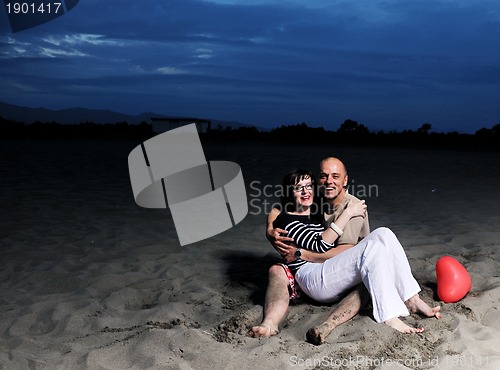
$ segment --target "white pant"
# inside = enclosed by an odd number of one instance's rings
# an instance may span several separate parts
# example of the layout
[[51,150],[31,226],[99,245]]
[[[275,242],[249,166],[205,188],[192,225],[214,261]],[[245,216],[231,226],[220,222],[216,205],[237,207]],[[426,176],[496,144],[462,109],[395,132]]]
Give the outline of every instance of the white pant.
[[310,297],[319,302],[327,303],[339,300],[347,290],[362,282],[367,288],[372,299],[374,319],[378,322],[382,322],[393,317],[409,315],[408,310],[404,302],[419,292],[420,288],[412,274],[406,255],[399,241],[393,232],[387,228],[378,228],[371,233],[355,246],[322,263],[307,263],[297,271],[295,278],[301,289]]

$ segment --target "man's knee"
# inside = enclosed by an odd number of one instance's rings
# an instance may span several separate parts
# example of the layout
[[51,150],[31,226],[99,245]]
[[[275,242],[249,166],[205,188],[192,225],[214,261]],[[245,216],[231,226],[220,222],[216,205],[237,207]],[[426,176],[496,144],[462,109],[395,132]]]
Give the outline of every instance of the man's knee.
[[271,282],[282,283],[288,285],[289,285],[289,281],[287,277],[286,273],[283,267],[279,265],[274,265],[269,268],[269,281]]
[[375,229],[373,233],[374,233],[380,237],[382,238],[386,238],[391,237],[391,238],[395,237],[395,236],[394,232],[390,229],[386,227],[380,227],[376,229]]

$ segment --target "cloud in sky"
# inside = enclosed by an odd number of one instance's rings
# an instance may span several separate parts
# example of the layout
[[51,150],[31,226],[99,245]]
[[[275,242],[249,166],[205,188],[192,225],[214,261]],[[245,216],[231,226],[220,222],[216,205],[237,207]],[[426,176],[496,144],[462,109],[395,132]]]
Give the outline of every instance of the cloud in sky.
[[169,66],[165,66],[157,69],[157,72],[164,75],[176,75],[185,74],[186,72],[178,68]]
[[21,105],[63,108],[78,106],[119,110],[126,113],[153,111],[164,114],[235,120],[260,126],[271,126],[302,122],[334,129],[348,117],[365,124],[371,129],[415,129],[425,122],[431,123],[435,130],[473,132],[477,129],[500,122],[500,45],[496,40],[500,30],[500,3],[496,1],[435,0],[333,1],[329,0],[249,1],[227,0],[207,1],[181,0],[140,2],[127,0],[83,1],[66,15],[33,29],[13,34],[4,26],[0,38],[0,100]]

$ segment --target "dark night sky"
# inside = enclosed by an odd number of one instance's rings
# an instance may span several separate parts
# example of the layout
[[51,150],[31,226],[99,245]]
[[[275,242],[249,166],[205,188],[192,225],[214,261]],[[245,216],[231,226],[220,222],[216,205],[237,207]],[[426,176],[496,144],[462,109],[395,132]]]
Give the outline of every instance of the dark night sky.
[[415,129],[428,122],[438,132],[456,131],[472,133],[482,127],[491,127],[500,120],[500,0],[363,0],[351,1],[319,0],[164,0],[82,0],[71,11],[55,20],[21,32],[11,33],[4,8],[0,17],[0,101],[20,105],[58,109],[78,107],[115,110],[123,113],[136,114],[148,111],[164,114],[237,121],[262,127],[305,122],[310,125],[336,129],[347,118],[364,124],[371,130],[392,130]]

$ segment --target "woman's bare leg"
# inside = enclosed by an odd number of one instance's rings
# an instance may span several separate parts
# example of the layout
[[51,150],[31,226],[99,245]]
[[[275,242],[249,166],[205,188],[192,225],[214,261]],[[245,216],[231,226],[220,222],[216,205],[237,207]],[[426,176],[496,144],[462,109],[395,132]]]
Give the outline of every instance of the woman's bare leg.
[[249,334],[251,337],[267,337],[275,335],[279,332],[278,328],[280,323],[286,314],[289,304],[289,294],[288,290],[289,282],[284,269],[278,265],[273,265],[269,270],[269,280],[265,300],[263,320],[259,325],[253,326]]

